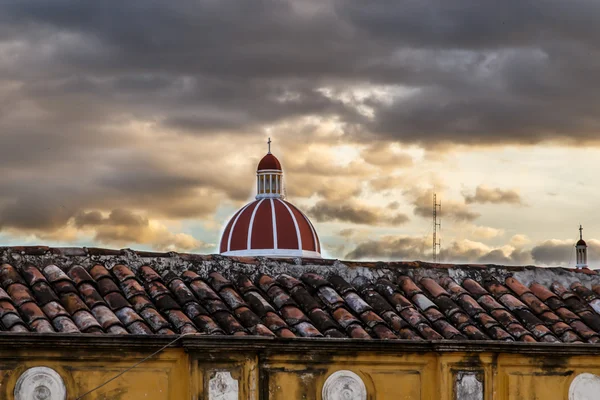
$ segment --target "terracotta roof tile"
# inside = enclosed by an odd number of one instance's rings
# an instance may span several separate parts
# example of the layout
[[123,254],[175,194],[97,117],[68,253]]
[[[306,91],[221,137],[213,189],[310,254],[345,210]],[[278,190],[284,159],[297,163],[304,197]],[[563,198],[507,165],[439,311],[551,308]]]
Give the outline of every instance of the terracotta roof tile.
[[45,319],[36,319],[29,323],[29,324],[33,329],[31,330],[41,333],[51,333],[55,332],[55,330],[49,321]]
[[5,290],[9,286],[15,283],[26,284],[25,280],[22,277],[16,269],[12,266],[8,264],[4,264],[0,266],[0,283]]
[[94,328],[95,328],[101,331],[101,326],[94,316],[88,311],[84,310],[80,310],[72,314],[72,318],[75,323],[80,331],[88,333],[93,333]]
[[98,322],[99,322],[103,329],[108,330],[111,326],[116,325],[121,325],[119,318],[107,307],[103,305],[98,305],[91,310],[92,313]]
[[61,281],[67,281],[72,282],[71,278],[68,277],[60,268],[55,265],[48,265],[42,269],[44,275],[49,282],[53,283]]
[[463,335],[453,326],[447,321],[443,319],[433,322],[433,326],[444,338],[452,340],[458,340],[465,339],[467,338]]
[[262,319],[264,324],[272,331],[276,333],[280,330],[285,328],[289,328],[288,326],[282,318],[274,312],[267,312]]
[[69,317],[65,316],[59,316],[52,320],[52,324],[57,332],[64,333],[79,333],[80,331],[75,324]]
[[286,274],[282,274],[277,277],[277,281],[288,291],[290,291],[295,288],[299,286],[303,286],[303,283],[299,280],[291,276]]
[[[576,274],[555,279],[551,287],[535,282],[537,269],[528,270],[527,282],[534,281],[528,289],[519,278],[519,270],[506,270],[506,274],[488,275],[483,267],[470,274],[469,267],[451,266],[421,274],[416,272],[421,264],[395,263],[388,270],[386,263],[366,265],[355,263],[348,267],[331,263],[319,270],[318,260],[293,264],[271,259],[265,265],[253,259],[236,259],[237,267],[229,269],[221,265],[229,260],[209,256],[160,254],[138,252],[136,257],[144,263],[126,264],[123,252],[98,249],[79,251],[34,247],[20,249],[19,254],[27,254],[26,260],[0,266],[0,331],[53,333],[172,334],[189,333],[294,337],[320,337],[409,340],[487,340],[537,342],[600,343],[600,281],[581,281]],[[189,264],[202,263],[202,267],[192,270],[167,267],[152,257],[179,257]],[[383,268],[382,272],[362,274],[348,268]],[[447,273],[450,268],[467,268],[456,274]],[[548,282],[549,269],[537,282]],[[108,264],[92,263],[88,255]],[[497,276],[507,277],[498,282]]]
[[101,295],[104,296],[108,295],[110,293],[119,293],[121,292],[115,283],[111,278],[105,277],[97,281],[98,290]]
[[138,270],[138,274],[144,283],[151,283],[155,281],[160,281],[161,279],[160,275],[150,267],[148,266],[143,266]]
[[240,307],[247,307],[247,304],[241,296],[237,293],[233,287],[225,287],[218,292],[220,296],[229,307],[234,310]]
[[298,332],[299,336],[306,337],[322,337],[323,335],[311,324],[307,322],[302,322],[295,326],[294,329]]
[[200,332],[213,335],[223,335],[224,333],[223,331],[213,319],[206,315],[200,315],[192,319]]
[[472,295],[477,299],[479,300],[480,295],[481,296],[489,294],[488,293],[480,284],[472,279],[468,278],[462,282],[463,289],[464,288]]
[[340,326],[345,329],[349,326],[353,324],[359,324],[360,326],[360,321],[354,315],[344,308],[341,307],[333,311],[333,317]]
[[[411,300],[421,311],[425,311],[433,307],[438,307],[432,301],[423,294],[421,293],[417,293],[412,296]],[[447,299],[451,301],[448,296]]]
[[245,332],[245,328],[240,324],[230,312],[226,311],[219,311],[213,314],[213,318],[219,325],[227,334],[233,334],[237,332]]
[[305,287],[301,286],[297,286],[290,290],[290,294],[297,304],[300,304],[305,312],[309,312],[313,310],[313,309],[322,308],[320,302],[316,299],[309,293]]
[[155,308],[151,307],[145,307],[142,311],[138,312],[139,314],[144,320],[153,330],[157,332],[163,329],[169,329],[172,327],[169,323]]
[[507,308],[511,311],[514,312],[517,310],[526,309],[527,307],[524,303],[511,294],[507,293],[499,297],[499,301]]
[[43,282],[47,284],[48,282],[45,277],[39,269],[35,266],[31,264],[26,264],[22,269],[22,274],[26,281],[28,285],[33,286],[39,282]]
[[111,277],[111,275],[109,271],[102,265],[97,264],[92,267],[89,271],[90,275],[92,276],[94,280],[98,281],[99,280],[103,277]]
[[142,285],[135,279],[128,279],[121,282],[120,286],[124,295],[127,299],[131,299],[133,297],[140,295],[146,295],[146,292]]
[[534,283],[530,285],[530,290],[541,300],[545,302],[550,298],[552,297],[556,297],[556,295],[551,291],[547,288],[537,283]]
[[125,265],[119,264],[114,266],[111,270],[112,274],[116,277],[118,281],[123,282],[131,278],[135,278],[135,274],[127,267]]
[[232,284],[229,280],[224,277],[219,273],[215,272],[213,272],[209,274],[208,280],[210,284],[214,289],[215,291],[219,292],[223,289],[232,286]]
[[148,326],[144,323],[140,321],[136,321],[127,327],[127,329],[130,333],[140,335],[147,335],[152,334],[152,332]]
[[272,306],[261,294],[256,291],[247,292],[244,296],[245,300],[250,304],[250,306],[257,315],[262,318],[269,312],[275,312],[275,310]]
[[422,293],[422,292],[412,280],[410,277],[406,276],[402,276],[398,279],[398,283],[400,287],[404,293],[407,297],[411,298],[416,294]]
[[[6,313],[1,317],[2,323],[2,324],[6,329],[11,330],[14,326],[19,325],[25,327],[25,331],[30,331],[26,327],[27,326],[20,316],[21,315],[19,315],[15,313]],[[23,331],[23,330],[17,328],[18,330]]]
[[94,279],[91,276],[84,268],[78,265],[75,265],[68,270],[68,275],[73,281],[76,285],[80,285],[83,283],[95,283]]
[[527,293],[528,293],[532,292],[524,285],[515,278],[511,276],[511,277],[506,278],[505,283],[509,288],[519,296],[522,296]]
[[34,302],[35,300],[33,295],[29,288],[26,285],[18,283],[13,283],[7,287],[6,291],[11,298],[13,303],[17,306],[21,306],[23,304],[27,302]]
[[429,340],[442,340],[443,336],[441,335],[428,325],[426,324],[419,324],[416,328],[417,330],[424,339]]
[[330,331],[335,329],[336,330],[340,329],[339,325],[334,321],[328,313],[323,310],[319,308],[315,308],[310,311],[308,315],[310,319],[317,328],[322,332]]
[[151,302],[147,296],[142,295],[138,295],[131,298],[129,300],[130,303],[136,311],[136,312],[140,313],[143,310],[148,307],[154,307],[153,303]]
[[346,330],[349,337],[357,339],[371,339],[371,337],[361,326],[357,324],[353,324],[353,325],[348,326]]

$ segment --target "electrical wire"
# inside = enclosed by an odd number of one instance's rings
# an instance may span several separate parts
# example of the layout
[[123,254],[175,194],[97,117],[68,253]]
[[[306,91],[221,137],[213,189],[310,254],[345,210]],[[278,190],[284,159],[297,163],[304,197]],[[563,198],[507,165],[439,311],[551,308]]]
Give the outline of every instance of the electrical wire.
[[75,400],[79,400],[91,393],[103,387],[109,383],[115,380],[127,372],[135,368],[139,365],[161,352],[178,341],[182,338],[189,335],[196,335],[196,333],[186,333],[181,335],[180,335],[175,339],[162,347],[158,350],[146,357],[140,361],[129,367],[113,377],[100,385],[86,392],[75,399]]

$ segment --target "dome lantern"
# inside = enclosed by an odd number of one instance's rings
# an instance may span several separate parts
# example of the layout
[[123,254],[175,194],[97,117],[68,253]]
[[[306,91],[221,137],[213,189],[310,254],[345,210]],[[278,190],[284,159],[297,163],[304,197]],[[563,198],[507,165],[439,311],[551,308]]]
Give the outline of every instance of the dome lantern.
[[269,137],[268,144],[268,152],[260,161],[257,168],[257,192],[256,199],[271,198],[284,198],[283,185],[283,172],[279,161],[271,152],[271,140]]

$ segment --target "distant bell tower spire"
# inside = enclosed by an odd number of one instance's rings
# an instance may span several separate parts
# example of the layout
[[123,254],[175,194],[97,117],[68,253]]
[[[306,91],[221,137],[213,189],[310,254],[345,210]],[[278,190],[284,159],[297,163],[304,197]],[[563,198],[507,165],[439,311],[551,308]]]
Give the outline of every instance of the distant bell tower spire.
[[576,268],[580,269],[582,268],[586,268],[588,267],[587,262],[587,245],[585,241],[584,241],[582,237],[582,233],[583,229],[581,225],[579,229],[580,233],[580,238],[578,242],[576,244],[576,249],[577,261]]

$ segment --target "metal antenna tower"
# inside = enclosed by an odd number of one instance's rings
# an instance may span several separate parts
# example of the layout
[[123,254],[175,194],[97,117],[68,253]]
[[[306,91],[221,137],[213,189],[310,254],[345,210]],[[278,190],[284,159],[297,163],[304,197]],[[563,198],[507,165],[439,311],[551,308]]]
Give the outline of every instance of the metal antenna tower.
[[438,214],[442,215],[441,214],[441,201],[437,204],[436,192],[433,195],[433,241],[432,245],[433,255],[433,262],[436,263],[441,250],[441,238],[438,238],[438,229],[441,234],[441,218],[439,223],[438,220]]

